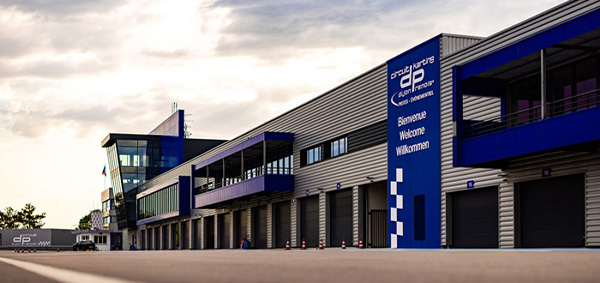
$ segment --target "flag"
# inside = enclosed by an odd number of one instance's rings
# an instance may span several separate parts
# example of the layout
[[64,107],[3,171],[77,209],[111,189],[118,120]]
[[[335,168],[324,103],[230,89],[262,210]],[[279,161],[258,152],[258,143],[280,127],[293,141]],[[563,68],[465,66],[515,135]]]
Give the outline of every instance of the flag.
[[101,174],[104,176],[106,176],[106,166],[105,164],[103,170]]

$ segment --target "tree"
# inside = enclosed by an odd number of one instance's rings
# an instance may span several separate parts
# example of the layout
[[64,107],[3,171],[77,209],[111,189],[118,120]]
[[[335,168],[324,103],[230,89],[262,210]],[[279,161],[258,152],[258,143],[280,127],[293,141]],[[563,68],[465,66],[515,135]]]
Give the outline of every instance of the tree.
[[11,207],[6,207],[5,212],[0,212],[0,228],[5,229],[18,229],[20,225],[21,221],[21,216],[19,212],[15,210]]
[[88,213],[79,220],[79,224],[76,228],[76,230],[90,230],[91,228],[91,216],[90,218],[91,213]]
[[91,217],[92,212],[99,211],[101,211],[97,209],[90,211],[89,213],[81,218],[77,227],[76,226],[76,230],[89,230],[92,228]]
[[34,229],[41,228],[46,224],[42,220],[46,217],[46,213],[44,212],[40,214],[34,214],[36,207],[29,203],[27,203],[24,208],[19,211],[18,213],[20,217],[20,221],[23,228],[30,229]]

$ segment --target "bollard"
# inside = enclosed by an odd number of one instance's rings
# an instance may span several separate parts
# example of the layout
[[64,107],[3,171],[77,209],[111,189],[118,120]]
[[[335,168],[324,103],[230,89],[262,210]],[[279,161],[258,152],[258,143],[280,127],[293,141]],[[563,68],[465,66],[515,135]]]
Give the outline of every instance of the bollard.
[[302,248],[301,249],[305,250],[306,249],[306,245],[304,237],[302,240]]

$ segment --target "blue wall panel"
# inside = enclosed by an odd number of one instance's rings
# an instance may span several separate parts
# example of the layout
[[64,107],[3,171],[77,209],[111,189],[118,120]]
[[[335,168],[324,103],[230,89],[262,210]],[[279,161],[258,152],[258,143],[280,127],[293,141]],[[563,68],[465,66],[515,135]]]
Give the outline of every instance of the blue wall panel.
[[[390,246],[394,248],[439,248],[441,243],[440,227],[441,223],[440,198],[441,186],[440,117],[440,87],[439,36],[438,36],[388,61],[388,199]],[[419,204],[424,205],[424,211],[419,207],[415,216],[414,197],[425,199]]]
[[294,191],[294,175],[262,175],[257,177],[239,182],[234,184],[207,192],[195,195],[194,208],[202,208],[214,204],[266,191]]
[[528,154],[591,142],[600,140],[600,106],[551,118],[488,134],[458,141],[459,166],[472,166],[483,163],[493,162]]

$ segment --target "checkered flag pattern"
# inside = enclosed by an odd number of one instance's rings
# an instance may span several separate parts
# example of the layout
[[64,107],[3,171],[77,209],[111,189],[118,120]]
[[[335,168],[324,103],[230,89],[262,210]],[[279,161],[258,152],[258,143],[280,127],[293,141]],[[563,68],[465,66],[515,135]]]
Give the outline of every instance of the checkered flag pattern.
[[398,237],[403,236],[403,222],[398,221],[398,210],[403,209],[403,195],[399,194],[398,189],[398,184],[403,182],[403,168],[396,168],[396,176],[395,180],[390,180],[390,198],[394,200],[395,198],[395,204],[390,209],[390,218],[392,225],[390,233],[391,237],[391,248],[398,248]]

